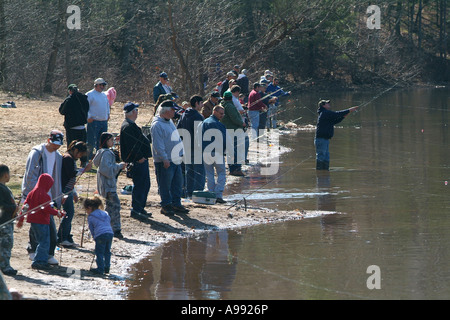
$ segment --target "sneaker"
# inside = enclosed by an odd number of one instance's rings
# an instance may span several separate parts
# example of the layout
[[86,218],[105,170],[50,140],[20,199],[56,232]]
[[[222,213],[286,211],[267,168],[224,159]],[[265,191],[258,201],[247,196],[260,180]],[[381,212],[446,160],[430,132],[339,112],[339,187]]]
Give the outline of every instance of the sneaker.
[[32,261],[34,261],[34,259],[36,255],[36,253],[32,252],[30,252],[29,255],[29,259]]
[[102,275],[105,273],[97,268],[91,268],[90,271],[91,272],[97,275]]
[[48,264],[53,265],[57,265],[59,264],[57,260],[56,260],[54,256],[49,256],[48,260]]
[[69,240],[65,240],[61,242],[60,245],[66,248],[71,247],[78,247],[79,245],[73,242],[70,242]]
[[114,237],[119,239],[123,239],[124,237],[121,232],[120,230],[114,232]]
[[166,205],[161,208],[161,213],[168,216],[173,216],[175,212],[174,211],[172,206],[170,205]]
[[130,214],[131,218],[133,218],[139,220],[144,220],[148,218],[149,217],[137,211],[133,210],[131,210],[131,216]]
[[140,212],[141,214],[148,217],[148,218],[152,217],[152,214],[148,212],[144,209],[141,211]]
[[49,270],[50,268],[51,267],[47,264],[38,263],[34,263],[31,265],[32,269],[41,270]]
[[17,270],[16,270],[11,267],[8,267],[4,269],[3,268],[2,273],[5,275],[9,276],[13,276],[17,274]]
[[227,202],[222,198],[216,198],[216,203],[223,204]]
[[189,210],[183,206],[182,205],[178,206],[172,205],[173,212],[174,211],[178,213],[182,213],[187,214],[189,213]]

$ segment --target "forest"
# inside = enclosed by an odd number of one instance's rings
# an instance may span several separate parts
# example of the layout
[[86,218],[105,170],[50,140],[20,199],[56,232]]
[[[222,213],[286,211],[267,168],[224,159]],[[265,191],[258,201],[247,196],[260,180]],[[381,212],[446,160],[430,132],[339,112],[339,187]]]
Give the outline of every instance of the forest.
[[[254,82],[267,68],[276,73],[282,83],[295,87],[307,83],[322,87],[352,88],[366,86],[386,86],[395,83],[406,86],[418,84],[446,84],[449,80],[449,5],[446,0],[382,0],[378,1],[344,0],[114,0],[24,0],[20,1],[0,0],[0,86],[2,90],[34,96],[52,95],[64,96],[69,83],[76,83],[82,91],[91,90],[95,78],[102,77],[117,90],[124,100],[151,101],[152,89],[162,71],[168,72],[173,89],[181,96],[188,97],[193,94],[207,95],[218,82],[225,79],[226,72],[236,65],[249,70],[249,79]],[[376,10],[367,10],[374,5]]]

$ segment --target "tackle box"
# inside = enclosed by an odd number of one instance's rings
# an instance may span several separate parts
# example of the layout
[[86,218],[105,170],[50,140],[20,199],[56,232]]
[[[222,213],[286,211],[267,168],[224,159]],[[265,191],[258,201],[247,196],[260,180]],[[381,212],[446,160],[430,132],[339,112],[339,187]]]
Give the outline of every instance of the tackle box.
[[195,203],[208,204],[214,205],[216,202],[216,197],[215,193],[211,192],[203,191],[193,191],[192,197],[192,201]]

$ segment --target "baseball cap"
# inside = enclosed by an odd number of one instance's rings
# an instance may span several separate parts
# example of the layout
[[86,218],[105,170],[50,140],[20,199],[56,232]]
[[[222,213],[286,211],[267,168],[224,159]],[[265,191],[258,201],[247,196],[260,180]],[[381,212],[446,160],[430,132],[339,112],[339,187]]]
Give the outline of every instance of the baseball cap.
[[128,102],[124,105],[123,109],[125,113],[128,113],[134,110],[134,109],[139,108],[139,105],[132,102]]
[[107,82],[102,78],[98,78],[94,81],[94,85],[102,84],[107,85]]
[[58,130],[51,130],[49,138],[51,143],[58,145],[63,145],[63,140],[64,136],[62,132]]
[[320,108],[322,106],[326,104],[328,104],[332,101],[331,100],[327,100],[321,99],[318,103],[318,107]]

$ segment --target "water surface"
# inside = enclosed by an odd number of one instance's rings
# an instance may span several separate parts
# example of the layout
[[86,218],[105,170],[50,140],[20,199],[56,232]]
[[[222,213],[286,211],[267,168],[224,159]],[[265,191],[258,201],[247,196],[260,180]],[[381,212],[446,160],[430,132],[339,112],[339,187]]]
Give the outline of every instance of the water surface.
[[[448,110],[450,91],[446,88],[391,90],[353,114],[337,126],[330,146],[331,160],[331,172],[315,172],[313,130],[282,134],[279,142],[293,151],[280,156],[280,168],[276,176],[261,177],[255,169],[249,177],[229,186],[225,195],[229,200],[246,198],[249,205],[262,206],[282,210],[325,210],[331,213],[315,218],[258,226],[245,229],[215,232],[198,237],[170,242],[140,264],[130,285],[129,299],[418,299],[450,299],[450,293],[450,234],[450,187],[449,114]],[[285,102],[280,118],[286,121],[300,118],[298,125],[316,124],[316,104],[319,98],[331,98],[335,109],[341,109],[371,101],[379,92],[357,93],[323,93],[298,95]],[[368,266],[379,266],[381,289],[368,289],[367,282],[369,277]]]

